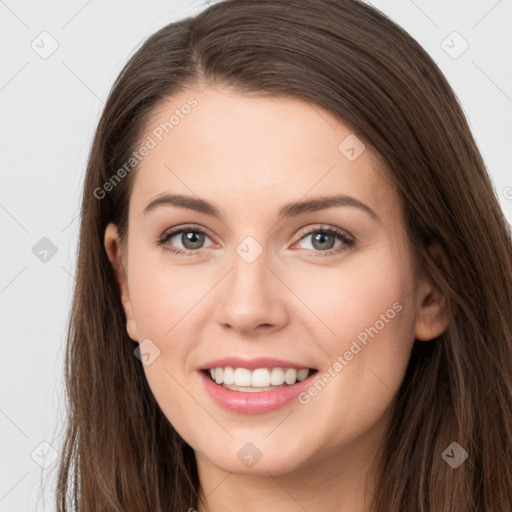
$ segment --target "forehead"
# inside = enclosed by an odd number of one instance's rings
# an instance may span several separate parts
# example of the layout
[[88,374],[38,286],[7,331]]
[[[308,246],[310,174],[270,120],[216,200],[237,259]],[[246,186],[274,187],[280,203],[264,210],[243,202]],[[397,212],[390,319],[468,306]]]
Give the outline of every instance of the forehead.
[[153,110],[139,143],[148,147],[138,166],[130,200],[130,211],[140,212],[152,198],[164,192],[196,195],[218,205],[222,212],[245,210],[267,212],[274,204],[276,211],[281,204],[307,197],[337,193],[355,196],[376,209],[394,209],[397,205],[397,198],[384,170],[372,148],[362,143],[351,129],[329,112],[314,104],[291,98],[249,95],[218,86],[209,86],[202,90],[185,90],[168,99]]

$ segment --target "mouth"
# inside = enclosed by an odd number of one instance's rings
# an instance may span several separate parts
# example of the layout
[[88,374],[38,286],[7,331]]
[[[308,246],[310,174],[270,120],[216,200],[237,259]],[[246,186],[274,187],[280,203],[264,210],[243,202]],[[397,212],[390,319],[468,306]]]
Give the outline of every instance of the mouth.
[[282,359],[275,357],[261,357],[245,358],[234,355],[207,362],[197,369],[204,390],[211,400],[221,407],[232,413],[249,414],[265,414],[283,407],[288,404],[292,405],[297,397],[312,385],[318,371],[316,368],[310,368],[303,362]]
[[253,369],[243,368],[245,367],[218,366],[218,367],[202,369],[201,371],[210,381],[223,388],[228,390],[249,393],[265,392],[287,388],[291,388],[315,374],[317,370],[313,368],[265,367]]

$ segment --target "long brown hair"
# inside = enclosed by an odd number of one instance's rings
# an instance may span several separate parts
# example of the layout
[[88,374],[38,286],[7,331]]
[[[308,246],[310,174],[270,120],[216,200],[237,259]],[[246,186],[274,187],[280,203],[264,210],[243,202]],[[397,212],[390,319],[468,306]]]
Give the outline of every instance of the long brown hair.
[[[58,476],[57,510],[106,511],[184,511],[197,506],[199,481],[193,449],[183,441],[161,411],[148,386],[140,361],[133,355],[136,344],[127,335],[119,288],[103,245],[104,229],[112,220],[126,236],[128,205],[135,168],[99,198],[98,192],[128,160],[140,141],[150,114],[161,101],[194,85],[213,83],[226,84],[241,92],[296,98],[315,104],[334,114],[380,155],[399,194],[405,214],[407,234],[419,269],[432,278],[453,304],[453,317],[447,330],[432,342],[415,342],[406,375],[395,401],[393,421],[384,446],[383,465],[373,505],[377,512],[503,512],[512,508],[512,240],[483,161],[455,95],[435,63],[413,38],[380,12],[356,0],[227,0],[212,5],[197,15],[168,25],[149,38],[127,63],[113,87],[104,110],[90,152],[83,193],[76,282],[69,324],[65,366],[69,416]],[[467,460],[454,470],[440,455],[455,441],[469,454]],[[445,251],[449,269],[431,256],[427,248],[437,242]]]

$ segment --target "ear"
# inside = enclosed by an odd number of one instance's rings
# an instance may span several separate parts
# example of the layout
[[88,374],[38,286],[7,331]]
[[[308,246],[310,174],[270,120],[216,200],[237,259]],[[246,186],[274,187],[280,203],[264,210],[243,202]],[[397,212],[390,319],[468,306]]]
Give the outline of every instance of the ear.
[[[417,291],[415,335],[415,339],[422,341],[429,341],[441,335],[447,328],[452,317],[452,314],[448,298],[438,285],[425,277],[423,277],[419,284]],[[441,268],[449,271],[449,264],[448,259],[442,248],[439,244],[435,244],[428,248],[431,255],[438,263]]]
[[131,339],[135,341],[139,341],[138,331],[136,322],[130,297],[123,255],[121,249],[121,244],[116,224],[109,223],[105,230],[104,241],[105,249],[112,266],[121,291],[121,299],[127,322],[126,326],[127,332]]

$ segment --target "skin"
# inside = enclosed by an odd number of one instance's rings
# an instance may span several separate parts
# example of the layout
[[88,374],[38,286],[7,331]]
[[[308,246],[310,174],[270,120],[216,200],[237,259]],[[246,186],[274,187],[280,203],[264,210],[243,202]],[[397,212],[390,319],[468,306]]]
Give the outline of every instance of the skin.
[[[433,283],[415,276],[399,199],[375,153],[369,146],[352,162],[337,147],[352,131],[329,112],[300,100],[249,96],[218,85],[176,94],[154,112],[141,141],[193,95],[199,104],[141,161],[130,197],[127,252],[122,252],[115,224],[109,224],[105,232],[105,248],[120,284],[128,334],[135,341],[149,339],[160,349],[160,355],[144,368],[148,383],[166,417],[195,452],[205,505],[199,504],[199,511],[255,511],[336,510],[366,512],[373,493],[373,481],[379,462],[377,451],[389,422],[393,400],[403,378],[414,339],[428,341],[442,334],[450,321],[443,296]],[[271,356],[291,360],[319,370],[319,376],[349,349],[356,336],[380,319],[397,302],[403,307],[307,405],[293,402],[267,414],[247,415],[228,411],[215,404],[205,392],[196,369],[210,360],[231,355],[246,357]],[[283,204],[337,193],[352,196],[369,206],[380,217],[377,221],[362,209],[352,206],[334,207],[280,220],[278,210]],[[168,230],[192,222],[210,232],[194,256],[172,254],[156,241]],[[141,213],[149,202],[163,192],[201,197],[215,205],[223,219],[175,206],[162,206],[147,214]],[[339,228],[356,240],[354,245],[327,257],[321,254],[324,246],[339,248],[345,245],[338,237],[313,246],[315,232],[321,225]],[[250,264],[235,252],[238,245],[250,234],[264,252]],[[249,469],[236,456],[247,442],[254,443],[263,457]],[[191,250],[179,233],[165,244]]]

